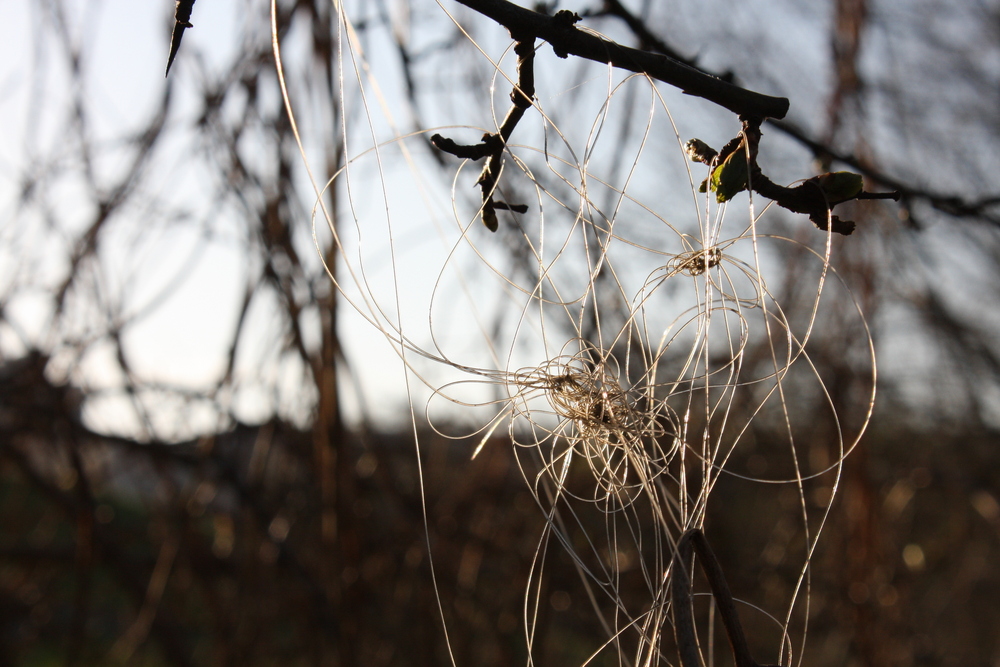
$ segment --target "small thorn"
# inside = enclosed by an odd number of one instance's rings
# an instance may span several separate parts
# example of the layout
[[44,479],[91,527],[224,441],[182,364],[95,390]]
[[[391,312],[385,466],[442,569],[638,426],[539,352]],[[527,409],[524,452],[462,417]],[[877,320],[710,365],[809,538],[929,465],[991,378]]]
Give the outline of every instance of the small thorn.
[[169,71],[179,49],[183,34],[186,28],[192,28],[193,26],[190,22],[190,18],[195,0],[176,0],[175,9],[175,23],[172,31],[170,48],[165,73],[165,78],[169,73]]

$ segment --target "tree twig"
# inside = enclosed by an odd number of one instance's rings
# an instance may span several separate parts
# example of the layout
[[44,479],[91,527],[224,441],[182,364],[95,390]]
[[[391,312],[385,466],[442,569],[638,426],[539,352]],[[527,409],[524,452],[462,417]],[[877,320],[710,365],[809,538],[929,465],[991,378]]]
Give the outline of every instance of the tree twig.
[[721,567],[704,534],[699,528],[687,530],[679,541],[674,555],[671,591],[675,630],[682,667],[701,667],[693,616],[691,597],[691,583],[692,551],[696,552],[708,581],[730,642],[736,667],[763,667],[753,659],[739,619],[734,600]]
[[516,40],[539,38],[550,43],[556,55],[563,57],[573,55],[649,76],[674,86],[688,94],[708,100],[740,115],[764,118],[783,118],[788,111],[789,101],[785,98],[772,97],[738,87],[664,55],[626,47],[588,32],[577,29],[574,24],[580,17],[564,10],[549,16],[520,7],[504,0],[457,0],[462,4],[492,19],[507,28]]
[[518,82],[510,94],[512,105],[497,132],[484,135],[481,143],[474,145],[461,145],[438,134],[431,136],[431,144],[441,150],[462,158],[476,160],[489,156],[477,181],[483,196],[482,218],[485,225],[492,233],[498,230],[499,222],[495,211],[499,209],[522,213],[527,211],[526,205],[512,205],[492,200],[501,172],[503,151],[514,129],[528,108],[533,105],[534,89],[534,37],[516,42]]

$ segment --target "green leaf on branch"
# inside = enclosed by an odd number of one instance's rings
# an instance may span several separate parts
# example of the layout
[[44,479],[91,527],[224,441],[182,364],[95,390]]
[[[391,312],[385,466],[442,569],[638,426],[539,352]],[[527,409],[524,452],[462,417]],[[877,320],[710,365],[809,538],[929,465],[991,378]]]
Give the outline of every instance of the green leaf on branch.
[[717,203],[723,203],[731,199],[740,192],[748,188],[748,171],[747,158],[744,150],[738,149],[731,153],[727,158],[712,171],[710,182],[711,190],[716,192]]

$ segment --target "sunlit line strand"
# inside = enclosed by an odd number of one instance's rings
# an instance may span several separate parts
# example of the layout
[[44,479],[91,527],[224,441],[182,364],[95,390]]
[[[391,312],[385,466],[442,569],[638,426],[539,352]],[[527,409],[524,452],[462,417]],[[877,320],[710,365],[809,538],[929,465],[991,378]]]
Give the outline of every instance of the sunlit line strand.
[[[732,345],[733,338],[732,323],[724,311],[722,319],[726,330],[726,339],[729,345],[731,364],[727,364],[729,370],[726,380],[723,384],[725,389],[713,409],[710,419],[715,421],[717,412],[723,405],[721,422],[718,426],[718,441],[712,460],[720,471],[724,468],[729,458],[735,450],[738,439],[734,439],[722,459],[717,461],[730,416],[730,409],[736,390],[740,385],[738,379],[744,357],[745,344],[748,337],[748,324],[740,311],[739,303],[737,302],[735,313],[741,325],[741,329],[739,337],[740,344],[736,350]],[[724,266],[720,266],[718,272],[720,279],[724,274],[734,294],[738,289]],[[713,488],[719,477],[717,474],[709,486],[709,494]],[[706,272],[706,281],[710,280],[710,272]]]
[[[834,402],[825,386],[821,384],[825,396],[834,413],[835,420],[838,430],[838,443],[840,447],[840,455],[833,467],[836,471],[834,483],[831,487],[831,496],[822,516],[820,524],[817,528],[815,538],[809,546],[804,567],[795,587],[786,622],[790,624],[791,610],[795,600],[803,584],[803,577],[807,577],[806,584],[810,586],[811,578],[809,567],[813,554],[818,546],[819,536],[832,512],[833,502],[838,490],[842,473],[842,463],[858,444],[867,428],[873,414],[877,383],[877,365],[873,337],[860,305],[852,292],[852,299],[865,330],[872,367],[872,387],[866,414],[862,420],[858,433],[851,444],[845,450],[843,435],[834,407]],[[808,621],[811,600],[807,589],[805,597],[805,617]],[[801,665],[805,649],[805,628],[800,645],[799,665]],[[814,374],[819,375],[819,371],[810,361]]]
[[[409,342],[399,327],[388,318],[377,303],[371,300],[370,291],[360,290],[359,295],[368,308],[361,308],[344,288],[342,283],[334,276],[322,254],[320,258],[329,277],[347,303],[349,303],[362,318],[389,338],[391,342],[398,344],[402,339],[413,351],[422,352],[415,343]],[[351,164],[362,157],[379,149],[398,142],[402,140],[444,128],[433,128],[424,131],[414,132],[381,142],[350,159],[328,181],[322,192],[331,187],[337,178],[348,170]],[[345,264],[354,279],[355,285],[359,287],[364,283],[355,276],[352,266],[337,235],[335,239],[341,249],[341,257],[345,260]],[[313,208],[313,220],[323,200],[318,195]],[[319,248],[314,223],[313,228],[314,244]],[[443,363],[451,364],[447,359],[437,359]],[[389,327],[395,335],[390,334],[384,327]],[[429,358],[434,358],[429,353],[421,352]]]
[[[450,269],[455,272],[460,285],[468,298],[474,312],[474,318],[482,333],[496,364],[500,364],[488,335],[475,307],[476,300],[472,297],[472,293],[463,271],[459,268],[454,267]],[[364,68],[368,79],[376,94],[383,113],[389,123],[394,135],[398,138],[400,134],[397,128],[390,106],[382,93],[376,78],[372,76],[370,69],[365,59]],[[399,142],[400,148],[412,172],[420,179],[420,172],[405,142]],[[447,239],[443,228],[435,216],[433,219],[434,225],[442,241],[446,243]],[[363,56],[362,47],[353,30],[353,26],[349,24],[355,47]],[[421,196],[426,198],[426,194],[423,188],[420,189]],[[376,148],[382,144],[375,143]],[[437,351],[441,352],[439,346]]]
[[[310,165],[306,157],[306,153],[288,90],[283,65],[278,34],[276,0],[271,0],[270,12],[271,20],[272,51],[274,55],[278,80],[287,117],[300,154],[303,159],[304,167],[316,197],[314,208],[319,207],[333,235],[333,240],[339,248],[342,256],[344,252],[339,235],[330,212],[327,208],[323,195],[327,188],[320,188]],[[328,276],[341,293],[344,292],[320,251],[321,261]],[[350,263],[346,262],[347,268],[356,284],[361,284]],[[320,246],[314,226],[313,231],[313,242],[319,251]],[[346,142],[346,127],[343,128]],[[375,309],[374,304],[369,304],[371,308]],[[360,312],[356,305],[352,304]]]
[[[797,480],[796,486],[798,490],[803,514],[803,524],[804,538],[809,545],[812,541],[804,484],[801,478],[801,468],[785,397],[783,384],[778,380],[777,385],[790,451]],[[770,326],[770,318],[766,315],[767,300],[762,298],[761,307],[764,313],[764,323],[768,345],[775,373],[779,374],[779,369]],[[826,244],[821,280],[817,290],[815,305],[817,307],[830,258],[832,235],[832,225],[828,225]],[[759,247],[756,235],[756,225],[752,225],[753,249],[758,278],[759,290],[762,296],[766,291],[760,271],[760,260]],[[787,329],[788,353],[791,354],[792,348],[791,342],[792,332]],[[789,621],[793,610],[795,596],[789,604],[788,617]],[[751,190],[750,199],[751,220],[755,219],[753,213],[753,198]],[[822,523],[815,532],[817,541],[822,528]],[[808,571],[809,560],[808,556],[803,570]],[[801,644],[800,655],[804,653],[805,645]],[[839,420],[834,412],[834,418],[839,427]],[[810,319],[815,320],[815,308]],[[812,321],[807,332],[811,331]],[[796,592],[800,589],[797,584]],[[821,385],[826,393],[825,386]]]
[[[546,527],[555,527],[550,531],[568,552],[594,611],[602,628],[609,635],[614,634],[599,604],[591,582],[595,582],[603,592],[610,593],[586,565],[568,540],[569,533],[562,513],[559,508],[559,501],[565,489],[564,484],[569,470],[573,449],[569,448],[561,469],[554,491],[548,482],[556,480],[546,475],[540,482],[550,509],[543,507],[536,487],[535,498],[546,517]],[[570,505],[565,505],[581,529],[583,524],[580,518]],[[584,530],[584,536],[593,553],[597,555],[597,550],[588,533]],[[612,597],[612,601],[617,605],[621,603],[619,598]],[[521,467],[522,475],[526,472]]]
[[[842,450],[842,454],[835,462],[824,468],[811,474],[794,478],[772,479],[763,479],[747,476],[727,470],[727,474],[738,478],[765,484],[786,484],[815,479],[837,469],[843,460],[850,453],[860,440],[860,433],[854,440],[852,446]],[[745,386],[768,379],[776,380],[752,412],[736,438],[741,439],[751,426],[756,416],[762,411],[769,400],[779,389],[781,380],[787,372],[790,365],[780,369],[779,373],[754,381],[746,382]],[[867,427],[873,413],[876,382],[874,345],[867,322],[864,318],[860,305],[852,296],[854,306],[866,331],[870,357],[873,365],[872,386],[867,413],[862,420],[862,433]],[[797,337],[793,334],[791,339],[796,345],[797,352],[791,359],[792,364],[801,357],[812,369],[813,374],[823,387],[822,381],[818,371],[808,354],[803,349]],[[782,317],[774,319],[784,322],[783,328],[789,328],[788,321],[773,294],[767,291],[766,295]],[[843,279],[832,265],[829,270],[843,283]],[[819,254],[812,251],[820,258]]]
[[[271,0],[270,10],[271,14],[272,49],[275,57],[277,74],[287,116],[300,153],[305,161],[306,155],[290,100],[283,71],[278,34],[276,0]],[[444,622],[445,617],[439,588],[437,584],[430,544],[429,524],[419,443],[419,436],[411,400],[409,400],[412,426],[414,433],[422,509],[424,520],[424,531],[428,546],[429,564],[440,615]],[[327,220],[332,222],[332,218],[323,201],[321,192],[307,160],[305,168],[320,205]],[[339,0],[333,0],[340,19],[338,27],[342,30],[347,17]],[[444,627],[446,644],[452,664],[456,665],[448,634],[447,623]],[[410,397],[409,374],[404,374],[407,396]],[[339,80],[343,93],[343,71],[340,67]],[[343,63],[342,50],[338,55],[338,62]],[[339,39],[338,48],[343,50],[343,39]],[[335,232],[335,242],[339,242]],[[401,346],[401,353],[406,349]],[[346,143],[346,126],[344,130]]]
[[[474,218],[462,228],[462,237],[469,242],[470,247],[483,264],[491,269],[497,277],[511,288],[526,295],[532,295],[538,291],[538,283],[529,289],[517,284],[502,271],[493,265],[472,241],[469,233],[475,222]],[[567,235],[562,249],[549,264],[544,274],[550,285],[554,290],[556,285],[548,276],[550,270],[562,256],[563,252],[569,247],[569,243],[572,233]],[[585,297],[587,293],[571,300],[562,299],[561,295],[557,301],[548,300],[550,303],[565,304],[573,304]],[[537,257],[541,256],[531,240],[525,237],[533,254]],[[453,209],[456,219],[458,219],[457,202],[453,196]],[[464,169],[465,163],[458,168]]]
[[[328,275],[340,292],[351,304],[360,315],[384,334],[388,334],[383,324],[374,317],[374,313],[378,313],[381,317],[380,319],[390,325],[399,337],[387,336],[389,340],[401,346],[401,350],[406,347],[427,358],[434,358],[422,350],[414,343],[410,343],[406,342],[406,337],[403,333],[401,328],[391,325],[391,320],[387,317],[378,304],[374,301],[369,299],[370,289],[367,291],[361,290],[361,297],[366,304],[368,312],[373,314],[370,316],[365,314],[352,299],[350,299],[342,288],[339,282],[334,276],[330,267],[326,265],[325,257],[320,253],[321,260]],[[322,210],[329,227],[334,237],[334,241],[340,250],[340,254],[345,260],[345,264],[355,284],[359,286],[363,284],[367,285],[367,279],[363,272],[360,280],[353,267],[347,259],[343,244],[340,239],[339,232],[333,224],[332,219],[329,213],[326,209],[321,193],[317,193],[317,202]],[[301,152],[304,157],[304,152],[294,119],[286,89],[283,85],[283,93],[286,103],[286,109],[292,119],[293,129]],[[346,25],[351,35],[356,48],[360,48],[356,33],[354,33],[352,24],[342,12],[342,26]],[[376,141],[374,146],[361,154],[363,155],[369,152],[374,152],[378,158],[379,148],[390,143],[396,143],[400,137],[397,137],[389,141],[380,143]],[[347,163],[345,166],[338,170],[338,174],[345,173],[348,183],[348,188],[350,191],[350,172]],[[383,105],[383,109],[388,113],[387,107],[383,95],[379,91],[377,97]],[[314,226],[313,231],[314,244],[319,248],[318,238]],[[343,139],[346,151],[347,143],[346,125],[342,129],[344,134]],[[343,84],[342,71],[341,73],[340,84],[341,82],[342,104],[344,91]],[[367,109],[367,100],[362,86],[361,94]],[[400,354],[404,364],[408,367],[412,366],[406,362],[404,354]],[[310,178],[313,183],[314,189],[316,189],[316,184],[310,171]],[[337,175],[334,175],[328,183],[328,188],[333,182]],[[431,387],[431,383],[421,377],[421,381]],[[283,72],[279,66],[282,84],[284,83]],[[406,155],[410,155],[404,144],[402,149]],[[358,77],[360,82],[360,74],[355,66],[355,72]],[[376,90],[380,91],[376,80],[374,83]],[[348,198],[353,208],[353,198],[349,196]],[[353,59],[355,54],[352,50],[351,54]],[[368,72],[366,64],[363,68]],[[384,183],[383,181],[383,193],[385,192]],[[397,309],[397,318],[399,311],[398,306]],[[380,168],[380,174],[384,173]],[[280,55],[277,55],[280,62]],[[391,122],[391,113],[389,117]],[[342,56],[340,61],[343,62]],[[276,40],[275,36],[272,40]],[[369,79],[371,79],[369,71]],[[314,211],[316,207],[314,204]],[[306,167],[309,168],[307,163]]]
[[[627,174],[621,187],[612,189],[619,193],[615,206],[611,214],[611,220],[616,220],[621,209],[621,207],[630,183],[638,167],[639,160],[643,153],[647,144],[652,128],[655,106],[652,102],[652,93],[651,93],[648,118],[643,135]],[[605,106],[609,106],[611,98],[617,91],[620,88],[633,77],[629,77],[618,85],[610,94]],[[652,80],[648,77],[644,77],[651,87],[652,87]],[[594,141],[596,145],[596,136]]]
[[[540,476],[539,481],[548,503],[548,509],[542,506],[536,489],[536,500],[547,517],[546,526],[553,525],[557,528],[551,532],[567,551],[587,591],[594,610],[606,633],[613,634],[605,616],[599,605],[590,582],[596,584],[608,597],[617,609],[627,614],[622,601],[613,586],[607,585],[612,581],[611,575],[600,556],[598,548],[589,534],[584,528],[583,520],[568,502],[563,505],[581,530],[590,552],[600,566],[604,578],[599,578],[584,562],[571,543],[568,530],[560,506],[560,501],[564,496],[568,496],[565,485],[572,459],[574,449],[571,445],[561,457],[562,463],[557,474]],[[550,486],[550,482],[555,483],[555,490]],[[548,468],[543,459],[542,463]]]
[[[807,545],[807,551],[804,563],[793,591],[786,616],[786,626],[790,624],[793,610],[804,583],[809,583],[810,564],[813,554],[818,546],[819,538],[832,511],[833,504],[843,471],[843,464],[849,451],[845,453],[844,442],[844,436],[840,419],[836,411],[836,404],[825,385],[820,378],[820,373],[807,355],[805,358],[820,383],[821,390],[833,417],[840,454],[835,463],[829,468],[835,471],[834,482],[831,486],[830,500],[824,508],[814,535],[810,536],[808,526],[808,516],[804,496],[804,486],[800,480],[799,484],[801,499],[804,514],[805,532],[804,538]],[[810,605],[808,593],[805,598],[806,612],[806,623],[800,643],[800,657],[805,653],[806,629],[808,625],[808,609]],[[860,440],[860,434],[851,446]]]
[[[458,667],[451,643],[443,599],[438,582],[430,533],[429,510],[427,506],[425,481],[421,456],[420,438],[414,405],[409,368],[405,360],[406,350],[405,346],[400,346],[399,353],[407,370],[404,374],[404,383],[414,440],[414,444],[424,535],[429,568],[439,614],[442,624],[446,648],[453,667]],[[392,232],[392,217],[389,212],[388,199],[380,151],[376,150],[375,154],[385,207],[386,222],[389,231],[393,289],[397,318],[401,318],[400,294],[396,266],[396,250]],[[341,18],[340,25],[346,25],[352,38],[356,39],[352,26],[347,19],[346,13],[338,0],[334,0]],[[362,102],[368,111],[368,102],[362,84],[360,92]],[[340,53],[338,59],[343,64],[343,38],[337,42]],[[373,143],[377,143],[374,128],[369,120]],[[339,71],[341,85],[341,92],[343,92],[343,66]],[[348,188],[350,188],[351,175],[349,169],[346,173]],[[351,60],[356,64],[355,51],[351,49]],[[344,130],[346,147],[346,125]],[[356,75],[360,76],[355,66]]]

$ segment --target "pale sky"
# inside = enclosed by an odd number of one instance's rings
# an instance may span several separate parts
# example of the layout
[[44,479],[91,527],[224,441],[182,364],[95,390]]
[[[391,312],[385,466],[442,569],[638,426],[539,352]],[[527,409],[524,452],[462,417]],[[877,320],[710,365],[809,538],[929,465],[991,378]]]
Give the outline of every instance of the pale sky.
[[[207,197],[215,184],[180,121],[196,111],[192,82],[222,71],[245,43],[269,35],[266,3],[243,0],[199,0],[170,77],[181,104],[167,126],[176,136],[156,158],[154,177],[142,181],[149,200],[191,220],[186,226],[150,218],[150,210],[132,210],[107,234],[102,288],[124,318],[157,304],[129,333],[130,360],[145,379],[195,388],[218,377],[249,266],[241,248],[241,225],[229,208],[212,217]],[[516,369],[560,350],[551,328],[565,313],[545,326],[528,310],[516,335],[523,345],[511,359],[511,329],[491,355],[480,343],[498,311],[509,311],[516,322],[527,300],[477,257],[506,262],[496,239],[471,220],[478,191],[473,185],[479,166],[452,161],[454,185],[423,161],[420,142],[413,139],[380,152],[382,180],[362,113],[351,137],[352,191],[357,221],[342,228],[360,286],[347,284],[348,295],[372,297],[391,322],[401,307],[404,330],[424,349],[471,366]],[[89,219],[91,203],[78,201],[81,186],[70,165],[60,165],[60,155],[73,159],[72,147],[62,147],[71,92],[59,53],[66,43],[39,28],[48,3],[7,0],[0,49],[0,123],[0,287],[55,284],[73,232]],[[571,144],[564,147],[533,109],[513,139],[571,160],[591,159],[593,169],[625,154],[625,171],[635,162],[628,189],[649,211],[625,200],[619,213],[636,224],[652,212],[674,225],[691,228],[702,208],[689,192],[684,159],[665,112],[643,82],[631,93],[614,88],[624,76],[558,59],[543,44],[537,57],[538,106],[566,131]],[[127,153],[115,150],[116,140],[145,125],[161,103],[173,1],[66,0],[69,44],[83,45],[86,109],[90,116],[97,178],[113,176],[129,163]],[[670,39],[710,67],[726,68],[733,58],[717,41],[738,23],[746,55],[737,62],[740,76],[763,93],[780,93],[773,71],[796,83],[790,118],[813,130],[822,124],[823,93],[829,77],[825,14],[814,8],[752,1],[733,4],[730,14],[709,16],[714,7],[686,7],[670,24]],[[342,333],[362,380],[368,408],[384,420],[403,404],[401,368],[382,335],[344,305]],[[696,136],[719,146],[738,129],[734,120],[708,105],[659,85],[683,140]],[[432,89],[424,111],[428,123],[488,127],[479,89],[459,86],[449,90]],[[365,41],[365,53],[398,132],[409,131],[405,102],[399,97],[397,60],[380,32]],[[67,172],[56,181],[55,235],[36,214],[18,215],[16,203],[22,179],[41,163]],[[46,329],[49,315],[37,291],[21,290],[6,311],[32,342],[51,347],[61,334]],[[548,235],[540,252],[557,267],[563,242],[577,248],[565,211],[528,186],[517,190],[537,212],[541,203]],[[779,182],[809,176],[809,157],[774,134],[760,161]],[[413,7],[415,50],[453,31],[440,8],[429,2]],[[637,112],[633,120],[652,129],[641,151],[636,143],[618,147],[612,119],[624,109]],[[106,371],[108,348],[93,347],[79,369],[90,387],[114,386],[121,380]],[[232,403],[241,418],[252,421],[271,399],[250,381]],[[623,255],[615,257],[626,299],[632,298],[651,272]],[[478,22],[476,38],[491,58],[501,58],[510,42],[502,29]],[[394,132],[369,83],[368,117],[381,142]],[[264,308],[259,311],[260,349],[247,352],[248,360],[266,356],[276,340]],[[749,213],[745,194],[729,206],[725,229],[738,234]],[[642,241],[676,253],[654,225],[642,227]],[[510,83],[498,78],[494,98],[498,115],[505,113]],[[8,355],[18,349],[17,335],[0,329],[0,346]],[[482,131],[451,128],[451,136],[471,142]],[[444,62],[436,85],[465,62]],[[612,90],[611,118],[601,125],[603,102]],[[574,177],[572,168],[540,174],[547,178]],[[490,63],[468,48],[461,57],[477,57],[486,74]],[[612,37],[627,39],[615,24],[606,24]],[[430,363],[427,372],[460,377]],[[399,145],[408,147],[417,161],[411,166]],[[469,240],[461,240],[461,226],[469,224]],[[161,304],[157,295],[177,284]],[[461,14],[456,2],[442,5]],[[682,187],[663,188],[668,179]]]

